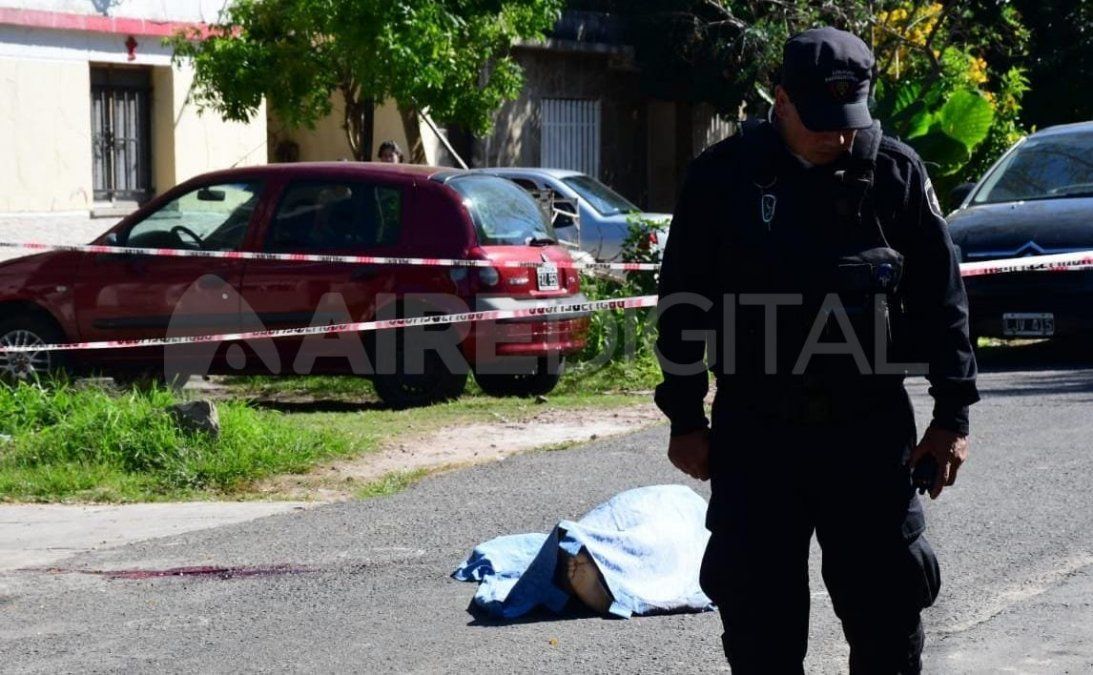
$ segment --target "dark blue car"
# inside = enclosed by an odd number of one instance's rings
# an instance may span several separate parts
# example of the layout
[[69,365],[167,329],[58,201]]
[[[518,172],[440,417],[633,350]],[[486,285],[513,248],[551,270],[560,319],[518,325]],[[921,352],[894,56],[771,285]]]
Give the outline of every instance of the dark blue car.
[[[1019,141],[972,187],[958,209],[948,216],[952,237],[965,262],[1093,250],[1093,121],[1046,128]],[[966,278],[973,336],[1010,338],[1093,335],[1093,270],[1015,273]]]

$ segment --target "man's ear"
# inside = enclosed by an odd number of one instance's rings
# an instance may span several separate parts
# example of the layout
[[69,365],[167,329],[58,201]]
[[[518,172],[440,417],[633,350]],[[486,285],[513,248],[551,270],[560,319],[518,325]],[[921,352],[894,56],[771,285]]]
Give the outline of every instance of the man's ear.
[[790,102],[788,95],[784,88],[780,85],[776,85],[774,90],[775,94],[774,111],[775,116],[779,119],[785,119],[787,111],[786,109]]

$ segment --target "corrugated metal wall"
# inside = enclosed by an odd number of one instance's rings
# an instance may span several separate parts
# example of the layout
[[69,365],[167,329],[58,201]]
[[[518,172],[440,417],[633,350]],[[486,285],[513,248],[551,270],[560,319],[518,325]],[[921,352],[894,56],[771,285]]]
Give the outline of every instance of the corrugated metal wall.
[[572,169],[598,178],[600,174],[600,138],[601,108],[599,100],[564,99],[541,99],[541,163],[542,167]]

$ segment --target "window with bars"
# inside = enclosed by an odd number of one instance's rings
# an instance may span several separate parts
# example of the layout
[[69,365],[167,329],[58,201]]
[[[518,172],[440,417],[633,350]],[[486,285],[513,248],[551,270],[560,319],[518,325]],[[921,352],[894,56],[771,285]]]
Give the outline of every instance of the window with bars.
[[540,163],[544,167],[576,170],[599,178],[600,166],[601,110],[600,101],[575,99],[541,99],[541,156]]

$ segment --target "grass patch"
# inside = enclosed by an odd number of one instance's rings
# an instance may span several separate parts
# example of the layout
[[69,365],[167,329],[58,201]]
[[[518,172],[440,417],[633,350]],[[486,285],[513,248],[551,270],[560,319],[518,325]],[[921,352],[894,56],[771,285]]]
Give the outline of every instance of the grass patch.
[[602,366],[597,365],[593,362],[578,363],[568,367],[553,394],[597,397],[604,394],[636,392],[641,392],[647,395],[662,379],[661,371],[653,353],[643,353],[630,360],[613,360]]
[[178,399],[169,391],[115,393],[99,388],[57,384],[46,387],[21,382],[16,388],[0,387],[0,433],[8,437],[0,446],[0,499],[30,501],[124,501],[186,498],[201,494],[228,494],[242,491],[255,480],[274,474],[304,471],[320,459],[347,453],[351,447],[344,435],[317,428],[301,428],[281,413],[253,409],[244,403],[229,401],[218,403],[221,426],[220,438],[181,431],[164,410]]
[[610,409],[647,401],[649,397],[620,394],[600,394],[595,396],[564,394],[550,394],[548,403],[540,404],[530,399],[467,395],[457,400],[425,407],[400,410],[368,408],[355,412],[321,412],[299,413],[291,415],[292,421],[304,429],[335,430],[349,441],[357,454],[371,452],[403,434],[416,435],[478,423],[516,422],[529,419],[540,413],[553,409]]
[[388,473],[381,478],[358,489],[353,495],[358,499],[367,499],[392,495],[404,490],[421,480],[430,473],[426,468],[409,471],[399,471]]
[[[533,399],[499,398],[470,394],[458,400],[423,408],[396,410],[367,406],[352,412],[280,412],[237,400],[217,401],[222,433],[218,439],[180,431],[164,410],[180,398],[167,390],[117,392],[96,386],[57,384],[46,387],[23,383],[13,388],[0,388],[0,501],[76,501],[117,502],[246,497],[258,494],[256,482],[275,475],[304,473],[325,460],[373,452],[403,435],[417,435],[468,424],[521,421],[551,409],[601,409],[629,405],[647,398],[619,394],[551,393],[548,403],[536,403]],[[393,493],[418,480],[425,473],[407,472],[358,489],[357,494],[366,497]],[[328,392],[323,381],[354,378],[299,378],[308,390]]]

